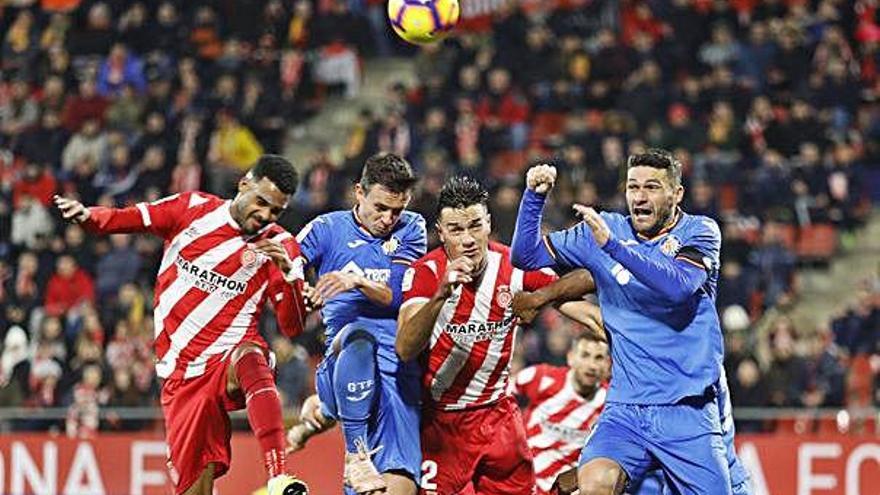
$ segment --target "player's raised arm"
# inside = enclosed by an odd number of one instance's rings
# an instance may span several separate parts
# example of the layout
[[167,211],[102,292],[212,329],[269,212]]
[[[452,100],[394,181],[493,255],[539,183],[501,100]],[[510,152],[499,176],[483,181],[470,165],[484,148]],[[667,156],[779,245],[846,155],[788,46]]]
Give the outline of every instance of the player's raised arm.
[[174,231],[177,221],[188,206],[191,197],[187,194],[170,196],[151,203],[139,203],[134,206],[123,208],[112,208],[96,206],[86,207],[79,201],[56,195],[53,199],[56,206],[61,212],[64,219],[72,223],[80,224],[88,231],[102,234],[147,232],[166,237]]
[[552,253],[548,248],[541,234],[542,212],[547,195],[554,185],[556,177],[556,168],[549,165],[538,165],[530,169],[527,173],[527,186],[522,198],[511,245],[511,261],[515,267],[525,270],[534,270],[554,266],[556,262]]
[[410,269],[403,281],[404,301],[400,309],[398,320],[398,330],[395,343],[397,353],[402,360],[407,361],[413,360],[427,347],[438,316],[442,308],[457,286],[471,282],[470,273],[475,269],[473,264],[468,257],[460,257],[448,263],[444,273],[439,277],[425,265],[419,265]]
[[712,269],[710,253],[719,251],[721,242],[717,227],[705,227],[706,232],[692,241],[693,245],[688,244],[679,249],[674,258],[657,249],[651,250],[636,250],[622,243],[611,234],[603,218],[592,208],[576,206],[593,233],[598,245],[616,261],[629,271],[640,281],[673,303],[683,302],[693,295],[708,279],[708,271]]

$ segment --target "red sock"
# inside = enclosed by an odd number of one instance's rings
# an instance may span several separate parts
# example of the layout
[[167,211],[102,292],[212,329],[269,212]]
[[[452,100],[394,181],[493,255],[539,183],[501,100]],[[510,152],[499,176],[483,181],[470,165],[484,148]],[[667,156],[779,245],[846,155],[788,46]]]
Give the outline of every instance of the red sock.
[[248,352],[241,357],[235,365],[235,372],[246,399],[246,408],[249,421],[262,450],[264,462],[269,478],[276,476],[285,472],[285,439],[281,403],[270,368],[263,354],[255,352]]

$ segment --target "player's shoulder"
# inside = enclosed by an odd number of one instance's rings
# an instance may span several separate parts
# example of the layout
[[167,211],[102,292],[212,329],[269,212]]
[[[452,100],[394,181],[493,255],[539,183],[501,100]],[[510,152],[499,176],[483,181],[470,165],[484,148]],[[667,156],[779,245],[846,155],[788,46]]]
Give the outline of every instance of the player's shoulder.
[[411,266],[415,268],[422,266],[429,268],[434,274],[439,276],[440,270],[444,268],[447,260],[445,251],[442,247],[438,247],[429,252],[414,262]]
[[424,218],[420,213],[405,210],[402,214],[397,226],[396,231],[400,236],[407,237],[417,236],[418,237],[426,237],[426,223]]
[[716,221],[710,217],[702,215],[692,215],[683,212],[681,221],[683,232],[691,236],[708,236],[712,238],[721,239],[721,234],[720,227]]
[[517,372],[516,381],[518,385],[523,386],[528,385],[533,388],[533,392],[536,394],[554,393],[564,386],[567,378],[568,368],[542,363],[525,368],[518,373]]
[[506,245],[499,242],[494,241],[490,241],[488,247],[489,251],[498,253],[502,255],[503,259],[510,260],[510,251],[511,251],[510,247]]
[[340,210],[329,212],[316,216],[312,221],[328,225],[329,226],[338,226],[347,223],[352,214],[350,210]]

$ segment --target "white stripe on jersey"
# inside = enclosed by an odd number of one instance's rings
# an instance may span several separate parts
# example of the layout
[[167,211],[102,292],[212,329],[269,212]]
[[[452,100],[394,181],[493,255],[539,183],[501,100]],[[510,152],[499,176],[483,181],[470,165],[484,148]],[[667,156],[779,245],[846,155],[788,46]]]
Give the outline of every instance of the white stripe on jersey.
[[[501,254],[490,250],[487,254],[487,265],[480,285],[474,296],[474,306],[467,321],[487,321],[493,303],[496,282],[501,261]],[[435,375],[431,388],[433,398],[437,402],[454,382],[460,370],[469,360],[475,341],[471,341],[463,343],[456,342],[449,356]],[[485,363],[472,378],[465,392],[458,401],[451,409],[459,409],[474,401],[485,386],[494,365],[486,371]],[[449,313],[447,321],[453,317],[456,310],[457,305],[444,306],[443,311]],[[490,351],[495,345],[495,339],[490,345]],[[500,355],[501,348],[496,348],[496,354]]]
[[151,217],[145,203],[137,203],[136,206],[141,215],[144,226],[148,227],[152,225]]

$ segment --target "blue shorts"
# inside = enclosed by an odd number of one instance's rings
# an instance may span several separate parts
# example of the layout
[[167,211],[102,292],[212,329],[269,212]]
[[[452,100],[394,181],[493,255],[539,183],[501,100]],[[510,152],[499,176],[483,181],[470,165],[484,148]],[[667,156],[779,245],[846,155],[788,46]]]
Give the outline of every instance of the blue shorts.
[[608,403],[588,439],[581,453],[580,466],[595,458],[607,458],[616,461],[626,473],[630,484],[639,485],[649,471],[661,468],[665,479],[674,493],[731,495],[731,485],[726,450],[721,431],[719,410],[714,399],[700,399],[692,402],[669,405],[636,405],[617,403]]
[[[380,385],[368,423],[368,446],[370,450],[382,446],[373,456],[373,461],[379,472],[401,471],[410,476],[418,486],[421,467],[420,426],[420,377],[401,366],[400,371],[396,373],[389,373],[386,366],[378,370]],[[322,412],[327,418],[337,419],[337,411],[333,383],[333,375],[336,359],[336,355],[330,354],[319,365],[316,372],[316,386],[318,395],[322,404]]]

